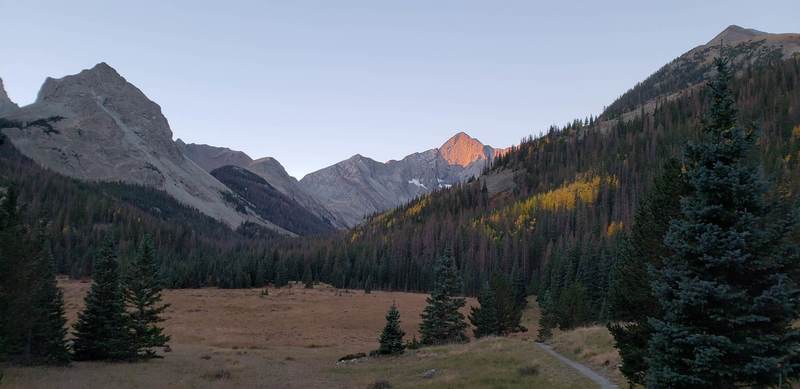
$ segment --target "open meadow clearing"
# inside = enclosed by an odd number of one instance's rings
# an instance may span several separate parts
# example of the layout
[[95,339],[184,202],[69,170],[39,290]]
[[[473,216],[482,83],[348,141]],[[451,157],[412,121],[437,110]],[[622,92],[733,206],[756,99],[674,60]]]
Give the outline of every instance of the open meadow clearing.
[[[467,344],[428,348],[408,352],[400,357],[371,358],[337,366],[336,361],[343,355],[377,349],[377,336],[385,322],[384,315],[392,302],[397,303],[407,340],[416,334],[420,314],[425,305],[426,294],[373,291],[370,295],[358,290],[343,291],[322,285],[310,290],[296,283],[292,288],[269,289],[269,295],[261,296],[263,289],[186,289],[165,291],[165,301],[171,305],[165,316],[164,326],[171,337],[171,351],[164,354],[164,358],[140,363],[75,362],[69,367],[6,368],[5,388],[121,388],[148,387],[184,388],[255,387],[278,388],[364,388],[383,379],[395,387],[447,388],[452,387],[530,387],[581,388],[594,387],[591,382],[532,345],[535,330],[506,339],[489,338]],[[72,324],[83,305],[83,297],[91,284],[63,279],[58,282],[64,291],[68,319]],[[533,325],[535,311],[531,309],[525,324]],[[423,378],[423,374],[434,369],[433,378]],[[468,306],[477,303],[469,298]]]

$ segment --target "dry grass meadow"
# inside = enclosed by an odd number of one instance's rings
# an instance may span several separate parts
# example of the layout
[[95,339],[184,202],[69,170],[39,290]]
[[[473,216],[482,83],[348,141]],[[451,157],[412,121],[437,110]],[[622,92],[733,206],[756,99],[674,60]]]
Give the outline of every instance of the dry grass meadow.
[[[376,350],[378,335],[385,322],[385,313],[391,303],[396,302],[401,313],[402,324],[408,339],[415,334],[421,312],[425,304],[426,294],[373,291],[370,295],[358,290],[344,291],[322,285],[310,290],[295,284],[292,288],[269,289],[269,296],[261,296],[262,289],[186,289],[165,291],[165,301],[171,305],[163,325],[171,338],[171,351],[164,354],[164,358],[141,363],[77,362],[68,367],[6,367],[2,386],[9,388],[316,388],[365,388],[376,382],[387,381],[394,388],[414,387],[435,388],[591,388],[594,384],[530,344],[535,335],[536,308],[526,313],[526,323],[532,331],[506,339],[490,338],[467,344],[422,349],[397,357],[372,358],[337,366],[337,359],[347,354]],[[68,319],[72,324],[83,305],[83,298],[90,283],[60,279],[65,296]],[[423,373],[436,369],[432,378],[424,378]],[[468,306],[477,302],[469,299]]]

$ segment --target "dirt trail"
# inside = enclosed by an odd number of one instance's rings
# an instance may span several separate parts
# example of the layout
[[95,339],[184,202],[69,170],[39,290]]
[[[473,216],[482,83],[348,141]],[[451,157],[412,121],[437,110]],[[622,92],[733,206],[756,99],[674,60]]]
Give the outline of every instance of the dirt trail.
[[601,389],[618,389],[618,386],[607,379],[590,368],[580,363],[574,361],[562,355],[554,350],[548,345],[542,343],[536,342],[536,346],[545,351],[567,365],[579,371],[583,375],[590,379],[599,385]]

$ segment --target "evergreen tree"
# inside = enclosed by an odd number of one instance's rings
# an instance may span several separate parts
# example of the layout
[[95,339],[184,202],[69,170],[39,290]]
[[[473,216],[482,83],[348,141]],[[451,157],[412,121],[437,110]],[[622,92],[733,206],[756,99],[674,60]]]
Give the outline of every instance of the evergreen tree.
[[476,338],[487,336],[500,334],[500,326],[498,322],[498,318],[496,306],[496,297],[493,289],[487,282],[478,297],[479,307],[471,307],[471,311],[469,317],[469,321],[475,328],[473,332]]
[[93,272],[93,283],[85,299],[85,309],[79,313],[77,321],[74,326],[74,333],[75,339],[73,344],[74,356],[75,360],[129,360],[134,358],[136,353],[135,345],[131,338],[125,306],[124,296],[120,281],[117,259],[110,240],[102,248],[96,261]]
[[365,283],[364,290],[366,294],[370,294],[372,290],[372,277],[373,276],[369,275],[366,280]]
[[512,275],[512,285],[514,296],[515,320],[518,326],[521,320],[524,310],[527,306],[527,284],[525,275],[519,264],[519,261],[516,261]]
[[26,250],[20,237],[26,236],[27,232],[21,222],[18,209],[16,189],[12,186],[7,189],[0,203],[0,336],[3,340],[1,357],[10,358],[22,352],[22,334],[30,332],[24,329],[31,322],[25,313],[32,304],[25,291],[29,290],[28,280],[29,268],[27,263]]
[[671,219],[678,216],[680,212],[680,198],[688,194],[687,184],[678,161],[671,158],[663,167],[661,176],[656,180],[652,189],[638,207],[629,237],[624,238],[618,250],[617,260],[613,266],[608,296],[610,316],[609,330],[613,336],[622,361],[620,369],[630,383],[643,385],[647,370],[646,358],[649,340],[652,330],[648,321],[648,317],[660,317],[660,306],[653,295],[648,268],[660,269],[662,259],[669,255],[669,251],[664,244],[664,238]]
[[393,355],[403,353],[405,349],[405,345],[403,341],[404,333],[400,326],[400,314],[395,304],[393,302],[386,316],[386,324],[379,338],[380,346],[377,353],[384,355]]
[[0,337],[2,341],[0,357],[4,356],[16,362],[27,364],[64,364],[69,362],[69,353],[65,338],[66,333],[62,291],[57,287],[55,275],[55,262],[50,251],[50,246],[46,238],[44,221],[33,233],[22,223],[18,208],[16,192],[13,187],[7,190],[0,206]]
[[312,289],[313,287],[313,276],[311,267],[309,263],[306,263],[304,270],[302,279],[303,281],[304,287],[307,289]]
[[789,211],[779,216],[765,199],[765,188],[755,168],[749,165],[747,157],[754,142],[753,133],[736,126],[736,111],[729,85],[731,74],[725,60],[715,59],[717,77],[710,84],[712,104],[706,120],[702,141],[686,148],[687,176],[692,193],[682,200],[682,213],[669,227],[664,243],[674,253],[665,260],[660,274],[653,273],[655,298],[660,302],[663,316],[650,320],[654,332],[649,342],[647,385],[654,388],[673,387],[704,387],[727,388],[743,386],[767,387],[800,376],[800,364],[797,357],[800,346],[800,332],[792,326],[800,311],[800,294],[791,275],[796,274],[798,263],[797,249],[788,243],[788,236],[794,226],[794,215]]
[[421,341],[422,345],[432,345],[468,341],[465,332],[467,325],[463,314],[459,311],[465,304],[465,298],[455,297],[461,291],[461,279],[457,272],[455,261],[451,254],[447,253],[438,259],[434,269],[435,283],[430,296],[426,299],[427,305],[421,315],[422,319],[420,325]]
[[139,358],[149,358],[158,357],[154,349],[166,347],[170,337],[162,333],[163,329],[157,325],[164,320],[161,315],[169,306],[169,304],[161,304],[161,288],[155,256],[153,243],[150,237],[145,237],[140,244],[139,253],[131,265],[126,276],[124,293],[126,302],[129,308],[128,317],[131,330],[133,345]]
[[280,288],[288,285],[289,281],[288,276],[289,278],[288,271],[288,266],[285,260],[278,259],[275,265],[275,274],[273,283],[276,288]]
[[537,341],[544,342],[552,337],[552,329],[556,327],[557,323],[557,320],[555,316],[555,309],[553,306],[553,300],[549,291],[545,291],[539,299],[540,310],[539,327],[537,338]]
[[517,303],[515,299],[515,294],[512,286],[508,279],[504,274],[495,272],[490,278],[489,284],[495,296],[495,309],[497,317],[498,329],[498,335],[506,335],[519,329],[519,323],[521,316],[517,308]]
[[559,329],[564,330],[568,330],[587,323],[591,321],[591,315],[587,290],[581,283],[573,283],[563,290],[558,297],[554,311]]
[[[30,335],[26,342],[25,356],[26,362],[33,363],[56,364],[67,364],[70,360],[70,355],[66,340],[67,331],[63,297],[63,293],[57,285],[55,270],[55,262],[49,249],[49,244],[40,242],[41,248],[35,259],[34,272],[35,280],[31,284],[33,296],[31,308],[32,312]],[[36,241],[44,240],[44,234],[38,233]]]

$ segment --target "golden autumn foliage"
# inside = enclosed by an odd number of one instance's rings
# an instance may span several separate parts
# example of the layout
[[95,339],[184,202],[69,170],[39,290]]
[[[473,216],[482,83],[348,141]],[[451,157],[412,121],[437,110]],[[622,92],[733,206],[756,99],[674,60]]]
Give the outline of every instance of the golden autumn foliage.
[[[574,210],[579,202],[583,204],[594,204],[603,186],[618,188],[618,179],[613,176],[586,176],[564,184],[558,188],[542,193],[535,194],[504,208],[494,212],[478,221],[486,226],[487,230],[493,230],[493,226],[497,226],[504,220],[513,220],[513,227],[515,231],[532,230],[536,224],[535,212],[540,211]],[[622,228],[621,224],[613,228]]]
[[607,230],[606,232],[607,236],[613,236],[624,229],[624,223],[621,221],[613,221],[607,226]]

